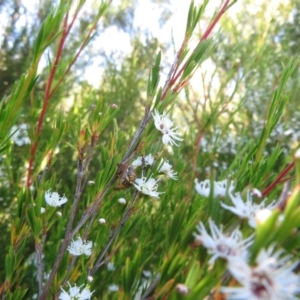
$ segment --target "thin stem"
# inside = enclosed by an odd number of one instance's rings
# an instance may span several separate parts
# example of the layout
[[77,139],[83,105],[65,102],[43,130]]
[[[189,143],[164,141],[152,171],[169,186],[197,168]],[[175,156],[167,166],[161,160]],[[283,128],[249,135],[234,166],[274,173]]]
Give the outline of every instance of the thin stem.
[[139,194],[138,191],[135,191],[135,193],[133,197],[132,203],[131,205],[127,207],[126,211],[125,211],[121,220],[117,227],[116,227],[110,236],[108,241],[106,245],[102,251],[97,258],[93,268],[89,271],[89,275],[91,275],[92,276],[98,269],[102,264],[102,261],[109,248],[114,240],[118,235],[124,225],[129,218],[131,214],[132,209],[133,209]]
[[288,165],[278,176],[272,184],[265,189],[262,193],[262,197],[264,197],[270,193],[280,182],[282,182],[284,176],[286,176],[289,171],[294,167],[294,161]]
[[42,110],[39,117],[36,132],[36,139],[32,146],[30,150],[30,154],[29,165],[27,171],[27,181],[26,185],[28,189],[30,187],[32,183],[31,174],[33,168],[33,164],[36,151],[38,142],[38,140],[42,127],[46,112],[51,96],[50,97],[50,92],[57,66],[61,57],[63,48],[67,35],[67,34],[67,33],[68,11],[64,19],[63,30],[56,55],[55,60],[51,69],[47,82],[45,92],[43,105]]
[[41,293],[42,289],[42,277],[43,279],[42,272],[43,268],[42,263],[42,247],[40,243],[36,242],[35,244],[35,248],[37,263],[37,272],[38,288],[39,294]]
[[[95,29],[97,25],[98,21],[99,20],[97,20],[89,31],[86,37],[80,47],[78,51],[75,55],[71,62],[69,64],[67,68],[60,79],[59,80],[52,90],[50,94],[50,97],[54,96],[53,95],[57,90],[61,84],[65,77],[69,72],[71,68],[77,60],[82,51],[85,47],[89,41],[92,33]],[[75,20],[74,18],[73,20]],[[78,15],[78,12],[77,13]],[[69,33],[69,30],[68,31]]]
[[[45,285],[42,293],[38,299],[41,300],[46,299],[47,297],[48,292],[50,288],[63,258],[63,256],[72,238],[71,231],[73,222],[79,201],[81,193],[81,185],[83,174],[82,170],[81,169],[78,173],[76,189],[74,200],[74,204],[73,204],[66,230],[65,237],[63,241],[52,269],[48,279]],[[79,168],[80,170],[80,164],[78,164]]]
[[160,275],[157,275],[155,279],[153,281],[149,286],[142,296],[141,296],[140,300],[147,300],[148,298],[153,292],[159,283],[160,277]]
[[61,58],[63,49],[66,39],[70,32],[72,28],[77,17],[81,7],[79,6],[75,12],[72,20],[68,26],[68,20],[69,12],[67,12],[64,19],[63,30],[59,44],[58,49],[55,60],[50,72],[46,86],[44,99],[44,103],[39,117],[38,122],[36,133],[36,140],[33,144],[30,151],[30,156],[28,169],[27,174],[27,181],[26,186],[29,187],[32,185],[31,172],[33,168],[33,164],[38,142],[38,138],[40,134],[42,126],[45,116],[49,101],[60,85],[65,76],[70,70],[71,67],[77,59],[81,52],[83,48],[77,53],[71,64],[65,72],[60,81],[59,81],[51,92],[51,89],[58,64]]
[[62,245],[60,249],[56,260],[52,269],[48,280],[45,286],[44,291],[40,299],[44,299],[45,291],[50,288],[55,275],[57,272],[62,260],[64,254],[70,242],[74,235],[72,232],[73,223],[76,215],[77,209],[83,189],[82,187],[84,180],[85,174],[93,155],[96,144],[95,139],[92,139],[89,152],[87,158],[85,162],[81,160],[81,157],[79,157],[78,162],[77,180],[75,193],[74,200],[67,225],[65,236]]
[[37,275],[38,285],[39,295],[42,291],[43,275],[43,263],[42,258],[43,250],[46,239],[46,231],[44,231],[43,234],[42,238],[40,242],[36,241],[35,246],[36,255],[37,261],[37,271],[38,277]]
[[[194,53],[202,41],[207,39],[215,26],[217,24],[221,17],[225,12],[229,4],[230,0],[226,0],[224,4],[214,20],[213,21],[208,27],[205,31],[200,40],[198,44],[194,49],[192,53]],[[176,66],[176,70],[175,70],[171,80],[168,83],[168,87],[171,88],[175,83],[181,75],[185,69],[187,64],[187,61],[176,74],[176,72],[179,66],[180,65]],[[175,90],[177,92],[188,83],[185,81],[183,82],[179,82]],[[161,101],[165,98],[168,89],[165,89],[164,93],[162,94]],[[183,42],[182,47],[184,44]]]
[[162,93],[161,102],[165,98],[166,94],[169,89],[171,85],[170,84],[171,80],[173,83],[173,77],[177,70],[180,64],[180,58],[184,49],[185,49],[188,40],[186,36],[183,41],[179,51],[178,51],[175,59],[172,65],[170,70],[163,88]]
[[67,283],[68,277],[73,267],[77,260],[77,256],[72,256],[71,261],[69,262],[65,277],[64,278],[64,279],[61,285],[63,286]]
[[226,0],[224,4],[219,12],[216,17],[211,24],[206,30],[202,36],[200,41],[207,39],[213,29],[220,19],[221,17],[225,12],[229,4],[230,0]]
[[115,175],[106,186],[103,191],[101,191],[96,195],[95,200],[85,211],[83,215],[74,228],[71,234],[71,236],[74,236],[82,227],[93,214],[94,213],[98,210],[97,209],[109,190],[116,179],[116,175]]
[[91,206],[87,208],[81,219],[79,221],[73,230],[72,235],[73,237],[86,222],[90,217],[96,213],[99,206],[105,196],[117,178],[117,175],[122,168],[124,163],[126,163],[133,155],[135,147],[139,140],[146,126],[150,120],[151,116],[150,108],[146,107],[145,113],[140,125],[130,143],[126,152],[123,157],[121,162],[116,172],[114,177],[110,180],[104,189],[104,190],[99,192]]

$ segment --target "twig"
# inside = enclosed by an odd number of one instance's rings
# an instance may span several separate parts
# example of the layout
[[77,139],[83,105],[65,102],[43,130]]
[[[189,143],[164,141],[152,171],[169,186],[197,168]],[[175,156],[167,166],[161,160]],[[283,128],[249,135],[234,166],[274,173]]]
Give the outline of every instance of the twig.
[[202,41],[208,38],[208,37],[215,26],[220,19],[221,17],[225,12],[229,4],[230,0],[226,0],[224,4],[219,12],[216,17],[211,24],[207,29],[202,36],[200,41]]
[[86,160],[83,160],[83,156],[81,152],[85,149],[79,149],[78,162],[77,180],[75,193],[74,197],[74,201],[72,206],[68,221],[64,239],[55,261],[52,269],[46,284],[45,285],[44,290],[39,299],[41,300],[45,298],[57,272],[62,260],[64,254],[70,242],[73,237],[72,230],[73,224],[82,192],[83,190],[82,186],[84,181],[85,174],[88,168],[90,162],[92,158],[96,144],[96,139],[92,139],[89,151]]
[[[70,216],[65,235],[64,239],[49,277],[47,282],[44,288],[43,292],[39,298],[39,300],[43,300],[46,296],[54,279],[55,274],[58,270],[64,254],[70,242],[73,237],[80,229],[91,216],[96,213],[98,207],[104,197],[116,179],[115,175],[105,188],[103,192],[99,194],[94,202],[91,207],[86,210],[86,212],[78,223],[76,227],[72,230],[72,225],[76,214],[77,208],[82,191],[82,183],[84,174],[86,169],[82,169],[88,167],[90,161],[91,161],[94,150],[95,143],[92,143],[90,151],[87,157],[87,163],[83,163],[82,159],[78,161],[77,181],[75,195],[74,199],[74,203],[71,210]],[[145,114],[140,127],[137,131],[122,161],[122,162],[126,160],[130,155],[135,145],[150,119],[150,114],[149,109],[146,109]]]
[[116,180],[118,172],[122,169],[124,163],[125,163],[133,156],[135,147],[151,117],[150,107],[146,107],[144,116],[140,124],[140,125],[131,141],[126,152],[123,157],[114,177],[111,179],[104,189],[104,190],[99,192],[91,206],[87,208],[85,212],[73,230],[71,235],[74,236],[86,222],[90,217],[95,215],[100,204],[107,193]]
[[53,81],[57,66],[61,57],[62,52],[63,48],[67,35],[68,12],[67,11],[64,21],[63,30],[59,44],[57,53],[47,81],[44,98],[44,102],[43,105],[42,110],[39,117],[36,132],[36,140],[33,144],[30,150],[30,154],[29,165],[27,171],[27,181],[26,185],[28,189],[31,185],[32,183],[31,176],[31,172],[33,167],[33,163],[37,147],[39,137],[46,112],[49,102],[50,98],[50,94],[51,86]]
[[279,198],[277,202],[277,207],[282,211],[284,211],[287,201],[290,190],[291,182],[289,181],[285,183],[283,189]]
[[[226,0],[224,4],[214,20],[213,21],[208,27],[202,36],[199,42],[195,48],[194,47],[193,54],[199,46],[200,43],[208,38],[211,32],[226,10],[229,4],[230,0]],[[185,69],[187,65],[187,63],[186,62],[176,74],[174,73],[168,85],[171,87],[174,85],[177,80],[181,75]],[[179,92],[179,89],[183,87],[187,82],[182,82],[177,85],[176,92]],[[163,100],[166,94],[167,93],[163,94],[162,95],[162,100]]]
[[147,300],[148,296],[150,296],[153,292],[157,286],[159,282],[160,278],[160,275],[157,275],[155,279],[153,281],[149,286],[142,296],[141,296],[140,300]]
[[72,28],[77,17],[81,7],[78,6],[69,25],[68,24],[68,20],[69,12],[67,12],[64,19],[63,30],[56,55],[55,60],[50,72],[47,82],[46,86],[43,106],[38,121],[36,133],[36,140],[33,144],[30,150],[30,154],[29,165],[27,171],[27,181],[26,185],[28,189],[32,185],[31,173],[33,166],[34,159],[37,147],[38,141],[42,126],[45,116],[49,101],[60,85],[65,76],[70,70],[71,67],[75,62],[86,44],[86,39],[83,43],[82,46],[78,52],[75,56],[72,62],[64,73],[60,81],[59,81],[51,92],[51,89],[58,64],[60,59],[61,59],[62,53],[66,39]]
[[[53,95],[57,90],[61,84],[65,77],[69,72],[71,68],[77,60],[82,51],[85,47],[89,41],[92,33],[95,29],[97,25],[98,20],[96,20],[94,24],[87,34],[86,38],[85,38],[80,47],[78,51],[75,55],[71,62],[69,64],[67,68],[57,83],[52,90],[50,94],[50,97],[54,96]],[[68,32],[70,31],[69,29]]]
[[185,49],[188,39],[185,37],[184,41],[183,41],[179,51],[178,51],[175,59],[168,74],[166,81],[163,88],[162,93],[161,101],[164,99],[167,92],[170,86],[170,82],[173,81],[173,76],[176,72],[180,64],[180,58],[184,49]]
[[68,279],[70,273],[73,267],[77,260],[78,256],[72,256],[71,259],[71,261],[69,262],[65,277],[64,276],[64,280],[63,280],[61,285],[64,286],[66,283]]
[[264,197],[270,193],[276,186],[278,184],[282,181],[284,176],[294,167],[294,161],[288,165],[278,176],[272,184],[265,189],[262,193],[262,197]]
[[102,264],[102,261],[104,257],[112,243],[119,233],[131,214],[131,212],[135,204],[139,194],[137,190],[136,190],[133,197],[132,204],[129,206],[127,208],[123,215],[122,219],[118,225],[111,234],[108,241],[106,245],[97,258],[93,268],[89,271],[89,275],[93,275],[98,269]]
[[43,234],[43,235],[40,243],[36,241],[35,246],[36,255],[37,263],[37,275],[39,295],[42,291],[43,275],[43,265],[42,258],[43,248],[46,238],[46,233]]

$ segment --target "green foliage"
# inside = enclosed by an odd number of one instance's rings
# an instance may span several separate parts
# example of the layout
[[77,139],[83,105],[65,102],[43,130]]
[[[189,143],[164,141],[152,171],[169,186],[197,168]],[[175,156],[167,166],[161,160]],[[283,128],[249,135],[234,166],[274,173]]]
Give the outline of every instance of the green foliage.
[[155,63],[149,76],[148,82],[147,93],[147,98],[151,98],[155,93],[159,83],[159,73],[160,69],[161,53],[159,52],[156,59]]
[[186,33],[184,34],[188,37],[190,37],[193,33],[195,29],[195,28],[200,20],[201,17],[204,12],[206,7],[209,2],[209,1],[206,0],[198,9],[197,5],[196,7],[194,1],[191,1],[191,3],[189,9],[187,20]]
[[[220,9],[210,10],[211,1],[206,0],[200,5],[190,2],[184,37],[171,66],[167,63],[168,44],[132,27],[137,2],[123,1],[116,5],[113,1],[103,1],[91,11],[87,9],[87,2],[82,0],[77,3],[60,1],[51,5],[44,4],[44,15],[36,21],[37,28],[19,33],[21,37],[28,37],[28,32],[33,32],[23,54],[23,64],[14,60],[19,37],[7,37],[18,28],[10,21],[2,45],[7,62],[0,59],[0,68],[13,66],[21,71],[11,77],[6,89],[1,92],[0,115],[0,208],[0,240],[4,248],[0,256],[0,292],[3,299],[53,299],[73,285],[93,291],[91,299],[220,299],[225,297],[223,287],[244,285],[231,271],[227,255],[213,257],[212,240],[225,233],[230,236],[239,228],[242,238],[254,239],[247,247],[249,269],[254,273],[262,250],[272,249],[286,256],[276,268],[281,269],[288,259],[292,265],[299,256],[300,234],[298,229],[300,224],[299,187],[300,180],[299,145],[300,115],[297,111],[299,88],[299,55],[296,48],[288,45],[298,42],[298,37],[288,17],[293,11],[295,24],[299,16],[299,8],[292,0],[286,7],[278,7],[281,16],[272,15],[265,3],[260,3],[255,16],[237,1],[225,1]],[[92,86],[80,75],[93,58],[93,40],[113,26],[130,34],[132,53],[121,56],[97,50],[103,62],[100,69],[103,73],[98,89]],[[69,250],[79,238],[87,243],[76,249],[82,255],[71,255]],[[221,244],[219,248],[231,255],[234,251]],[[234,16],[230,12],[236,5],[241,5]],[[13,40],[14,49],[9,49],[8,39]],[[289,269],[290,278],[299,274]],[[17,12],[21,9],[15,3],[11,3]],[[221,26],[219,32],[214,31],[217,23]],[[90,241],[91,255],[87,253]]]

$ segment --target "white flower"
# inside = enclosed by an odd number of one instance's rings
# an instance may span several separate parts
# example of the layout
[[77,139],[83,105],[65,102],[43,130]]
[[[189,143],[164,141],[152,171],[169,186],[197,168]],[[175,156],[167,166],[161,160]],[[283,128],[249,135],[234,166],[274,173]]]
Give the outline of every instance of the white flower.
[[83,254],[87,256],[90,256],[91,254],[92,242],[90,241],[82,241],[81,237],[77,237],[79,238],[75,241],[73,240],[71,241],[71,245],[66,249],[70,252],[69,253],[75,256],[78,256]]
[[89,300],[91,297],[93,292],[89,292],[91,291],[87,288],[84,288],[80,293],[80,288],[83,286],[77,287],[76,284],[72,288],[71,286],[69,282],[68,281],[69,289],[69,293],[67,292],[61,287],[62,292],[60,293],[59,298],[61,300]]
[[179,146],[175,141],[175,140],[179,141],[183,141],[183,139],[178,137],[177,128],[178,127],[173,127],[174,124],[168,116],[168,115],[163,113],[161,116],[158,111],[155,109],[154,113],[152,113],[152,114],[154,121],[155,126],[163,135],[163,136],[162,140],[163,144],[169,144]]
[[263,209],[267,209],[272,210],[275,206],[275,201],[266,206],[265,205],[267,199],[263,200],[260,204],[257,204],[253,203],[252,197],[250,192],[247,193],[247,200],[245,203],[241,197],[240,193],[231,193],[230,191],[229,195],[231,200],[234,205],[233,207],[222,203],[221,204],[222,207],[229,210],[240,217],[240,218],[244,218],[248,219],[248,223],[252,228],[256,228],[256,220],[255,216],[257,212]]
[[158,167],[158,172],[162,172],[166,174],[169,177],[174,180],[178,180],[177,174],[179,173],[173,171],[172,169],[172,165],[166,160],[162,159]]
[[89,300],[91,297],[93,292],[89,292],[91,291],[87,288],[85,288],[85,290],[84,288],[80,294],[80,296],[78,296],[78,300]]
[[223,234],[223,229],[221,226],[220,230],[213,221],[209,218],[209,223],[211,235],[208,234],[202,222],[201,221],[197,227],[197,229],[200,234],[194,233],[195,239],[203,244],[204,247],[208,249],[208,251],[212,256],[210,260],[209,259],[209,264],[213,263],[217,258],[222,258],[228,260],[234,257],[239,257],[244,260],[247,260],[247,248],[252,244],[253,240],[253,235],[244,240],[241,232],[237,228],[229,235]]
[[135,168],[136,168],[143,165],[143,158],[144,160],[144,162],[145,166],[150,165],[148,166],[152,166],[154,162],[154,158],[151,153],[146,156],[144,157],[143,156],[139,156],[137,159],[133,161],[131,165]]
[[136,168],[142,165],[142,156],[139,156],[138,158],[134,160],[131,164],[134,168]]
[[63,204],[67,202],[67,198],[65,196],[61,197],[59,195],[57,192],[51,192],[51,190],[48,190],[45,194],[45,200],[47,203],[49,205],[53,207],[59,207]]
[[118,201],[119,204],[124,205],[126,204],[126,200],[123,198],[119,198]]
[[153,165],[154,161],[154,158],[152,154],[151,153],[149,154],[146,156],[145,156],[144,160],[145,158],[145,162],[146,166],[149,165],[149,166]]
[[198,183],[198,179],[195,179],[195,188],[197,192],[201,195],[205,197],[209,197],[211,192],[211,190],[213,187],[213,197],[223,197],[223,199],[226,195],[226,193],[232,192],[234,189],[234,182],[226,179],[222,181],[215,181],[213,182],[213,186],[212,188],[211,186],[211,182],[210,180],[206,180],[199,182]]
[[133,184],[136,188],[138,190],[142,193],[148,195],[152,197],[159,198],[159,195],[163,193],[161,192],[157,192],[157,186],[158,188],[157,182],[160,180],[155,180],[155,179],[150,177],[147,181],[147,178],[145,177],[141,177],[143,178],[136,178]]
[[256,266],[254,267],[249,266],[246,262],[236,259],[229,261],[228,268],[233,277],[242,285],[239,287],[222,287],[221,291],[227,295],[227,299],[249,300],[268,300],[289,300],[298,299],[297,295],[300,291],[300,277],[292,271],[299,262],[293,263],[289,262],[290,256],[281,257],[282,251],[278,251],[272,255],[274,247],[270,247],[267,251],[265,250],[261,251],[256,260]]
[[108,288],[109,290],[109,291],[113,292],[117,292],[119,290],[119,286],[115,284],[111,284],[111,286],[110,284]]

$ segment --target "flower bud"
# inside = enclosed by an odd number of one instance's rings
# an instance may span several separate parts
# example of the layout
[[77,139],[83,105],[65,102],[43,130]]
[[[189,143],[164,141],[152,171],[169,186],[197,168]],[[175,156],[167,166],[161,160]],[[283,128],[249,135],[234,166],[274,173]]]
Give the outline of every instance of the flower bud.
[[99,218],[98,220],[99,224],[106,224],[106,220],[103,218]]
[[123,198],[119,198],[118,201],[121,205],[126,205],[126,200]]
[[185,284],[182,284],[180,283],[176,285],[176,290],[179,294],[184,295],[185,295],[189,294],[190,290]]

